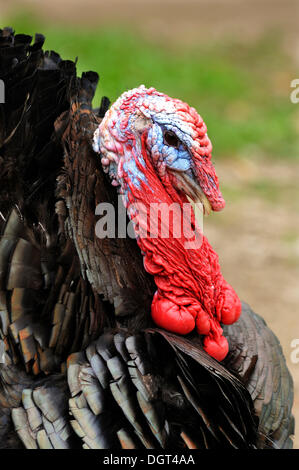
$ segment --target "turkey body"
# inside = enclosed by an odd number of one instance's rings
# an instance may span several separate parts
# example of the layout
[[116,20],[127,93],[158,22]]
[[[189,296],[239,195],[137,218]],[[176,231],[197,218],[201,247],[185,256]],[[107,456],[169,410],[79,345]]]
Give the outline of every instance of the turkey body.
[[0,253],[0,317],[1,347],[4,352],[0,366],[0,448],[173,448],[291,448],[294,425],[292,414],[293,386],[279,342],[263,320],[243,302],[241,318],[235,323],[223,328],[231,350],[221,364],[204,352],[199,336],[192,333],[184,337],[156,328],[148,314],[155,288],[152,277],[144,270],[142,257],[135,241],[129,238],[100,239],[95,236],[96,206],[101,202],[110,202],[116,206],[117,193],[104,174],[92,147],[92,137],[110,103],[105,97],[99,109],[92,111],[91,103],[98,80],[97,73],[88,72],[77,78],[75,63],[61,59],[57,53],[43,51],[44,36],[36,35],[34,45],[30,36],[16,35],[8,27],[0,32],[0,78],[5,82],[6,102],[0,106],[0,222],[1,230]]

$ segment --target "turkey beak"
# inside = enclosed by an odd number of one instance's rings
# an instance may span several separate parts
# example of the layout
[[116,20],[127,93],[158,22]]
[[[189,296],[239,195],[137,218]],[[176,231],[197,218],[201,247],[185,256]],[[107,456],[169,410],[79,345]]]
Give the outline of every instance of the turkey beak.
[[178,183],[179,187],[195,204],[199,202],[202,204],[203,208],[204,214],[209,215],[212,210],[211,204],[194,175],[192,171],[185,172],[181,172],[177,171],[176,172],[172,171],[175,175],[177,183]]

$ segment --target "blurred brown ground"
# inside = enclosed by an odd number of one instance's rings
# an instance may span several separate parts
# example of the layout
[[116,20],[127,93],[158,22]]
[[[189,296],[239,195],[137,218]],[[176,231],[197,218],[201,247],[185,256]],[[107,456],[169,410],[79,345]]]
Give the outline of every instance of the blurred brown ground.
[[[293,377],[295,388],[294,406],[293,410],[296,421],[295,448],[299,448],[299,363],[295,364],[291,361],[292,348],[291,343],[294,338],[299,339],[299,189],[298,181],[299,173],[299,162],[294,163],[279,161],[265,161],[257,159],[238,162],[218,161],[216,167],[220,182],[230,187],[231,194],[245,192],[244,197],[226,197],[226,207],[223,212],[211,215],[204,222],[204,232],[218,253],[224,276],[234,287],[241,299],[249,303],[253,310],[264,318],[269,326],[279,338],[291,373]],[[272,192],[264,197],[254,190],[258,182],[266,183],[270,185]]]
[[[288,160],[262,160],[258,155],[252,160],[233,161],[217,160],[216,167],[220,181],[230,189],[225,212],[214,214],[205,220],[205,232],[219,255],[224,275],[235,288],[242,299],[247,301],[257,313],[263,316],[280,340],[295,383],[295,395],[294,412],[297,422],[297,433],[294,447],[299,449],[299,365],[291,362],[291,341],[299,336],[299,213],[299,163]],[[181,1],[137,0],[54,0],[47,2],[36,0],[0,0],[0,16],[28,6],[39,15],[51,21],[71,25],[108,25],[112,23],[130,26],[148,37],[168,42],[172,45],[230,38],[247,41],[255,40],[267,30],[282,32],[284,47],[291,60],[299,64],[299,3],[295,0],[188,0]],[[255,189],[266,182],[270,189],[266,195]]]

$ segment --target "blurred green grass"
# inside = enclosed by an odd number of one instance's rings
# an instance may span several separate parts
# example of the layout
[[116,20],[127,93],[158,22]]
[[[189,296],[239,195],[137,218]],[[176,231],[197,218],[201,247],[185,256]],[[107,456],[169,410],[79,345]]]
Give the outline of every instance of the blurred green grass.
[[213,143],[215,157],[250,157],[250,155],[285,159],[298,158],[298,135],[299,105],[292,104],[289,97],[291,91],[290,82],[296,75],[290,61],[281,48],[279,35],[272,33],[255,43],[245,44],[228,41],[210,44],[208,38],[203,44],[181,47],[178,43],[166,44],[154,38],[150,41],[131,31],[109,26],[101,29],[82,29],[75,27],[71,30],[59,25],[48,24],[42,21],[29,12],[22,12],[14,17],[6,18],[3,25],[11,25],[18,32],[33,34],[41,31],[46,37],[45,49],[54,50],[60,54],[63,59],[74,59],[78,57],[78,72],[93,70],[97,71],[101,78],[97,93],[93,104],[98,107],[101,95],[106,95],[113,101],[124,91],[142,84],[153,86],[159,90],[188,102],[195,107],[207,123],[209,135]]

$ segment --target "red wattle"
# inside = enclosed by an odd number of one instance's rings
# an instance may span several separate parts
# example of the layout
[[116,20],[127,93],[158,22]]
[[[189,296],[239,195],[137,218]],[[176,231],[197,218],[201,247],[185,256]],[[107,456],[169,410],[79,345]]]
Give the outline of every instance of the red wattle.
[[223,284],[223,288],[218,298],[217,303],[216,309],[219,314],[222,324],[231,324],[238,320],[240,316],[241,312],[241,303],[239,298],[231,286],[224,281]]
[[182,334],[182,335],[190,333],[194,329],[195,325],[195,319],[186,307],[177,305],[177,304],[166,298],[161,297],[158,292],[156,292],[153,299],[151,313],[153,319],[156,324],[161,327],[169,331],[176,333]]
[[220,337],[216,339],[210,336],[206,336],[204,339],[203,345],[204,349],[208,354],[214,358],[219,361],[222,361],[226,356],[229,350],[229,346],[227,340],[224,336],[220,336]]
[[199,334],[207,335],[209,332],[211,328],[211,322],[208,314],[201,309],[201,311],[199,315],[197,316],[196,320],[196,324],[197,330]]

